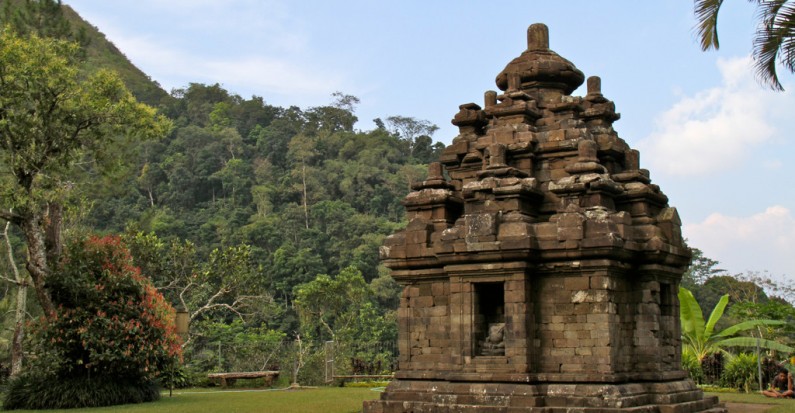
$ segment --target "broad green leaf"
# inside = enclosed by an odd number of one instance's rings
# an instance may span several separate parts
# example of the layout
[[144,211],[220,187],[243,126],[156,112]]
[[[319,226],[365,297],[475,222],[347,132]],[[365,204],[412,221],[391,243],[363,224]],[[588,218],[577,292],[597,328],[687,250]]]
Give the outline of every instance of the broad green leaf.
[[690,291],[684,288],[680,287],[678,296],[680,301],[680,319],[682,327],[682,334],[692,340],[697,340],[703,336],[704,328],[704,322],[702,312],[698,303]]
[[768,326],[785,325],[786,322],[779,320],[747,320],[749,321],[742,322],[729,327],[716,334],[715,333],[715,337],[728,337],[736,334],[742,331],[746,331],[754,328],[760,326]]
[[[715,346],[723,348],[732,347],[757,347],[757,338],[751,337],[732,337],[734,338],[729,338],[715,342]],[[774,350],[789,353],[795,352],[795,348],[767,339],[759,339],[759,346],[764,349]]]
[[729,297],[728,293],[727,295],[723,295],[711,313],[708,321],[705,328],[704,337],[711,337],[714,331],[714,327],[720,318],[721,318],[728,303]]

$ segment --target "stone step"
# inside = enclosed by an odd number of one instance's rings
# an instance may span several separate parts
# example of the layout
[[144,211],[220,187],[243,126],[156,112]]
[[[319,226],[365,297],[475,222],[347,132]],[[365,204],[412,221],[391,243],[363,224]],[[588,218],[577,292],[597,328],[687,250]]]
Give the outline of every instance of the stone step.
[[649,405],[625,408],[597,407],[566,407],[560,406],[556,407],[502,406],[475,404],[453,404],[416,401],[382,400],[378,401],[367,402],[368,412],[377,413],[727,413],[726,408],[719,406],[712,406],[706,401],[697,401],[674,405]]

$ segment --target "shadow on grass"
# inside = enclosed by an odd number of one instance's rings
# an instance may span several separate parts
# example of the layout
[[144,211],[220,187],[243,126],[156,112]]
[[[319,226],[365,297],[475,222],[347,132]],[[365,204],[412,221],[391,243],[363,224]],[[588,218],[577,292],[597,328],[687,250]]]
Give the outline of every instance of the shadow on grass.
[[724,392],[714,393],[708,392],[705,394],[717,396],[722,402],[731,403],[738,403],[764,405],[769,406],[769,410],[766,410],[765,413],[795,413],[795,399],[781,399],[769,398],[757,393],[744,393]]
[[[363,400],[377,399],[381,393],[365,388],[337,388],[324,387],[313,389],[289,390],[263,389],[238,389],[226,391],[222,390],[194,389],[175,391],[173,397],[168,397],[167,391],[159,401],[144,404],[115,406],[106,408],[56,410],[47,410],[48,413],[168,413],[217,412],[254,413],[303,413],[307,412],[344,413],[361,412]],[[16,410],[21,413],[34,412],[27,410]]]

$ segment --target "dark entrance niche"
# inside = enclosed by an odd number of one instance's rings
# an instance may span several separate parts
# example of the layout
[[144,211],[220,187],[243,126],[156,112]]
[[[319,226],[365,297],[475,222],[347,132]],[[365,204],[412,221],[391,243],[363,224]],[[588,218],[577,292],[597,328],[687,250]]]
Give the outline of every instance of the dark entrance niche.
[[474,283],[474,326],[473,330],[476,346],[475,354],[479,356],[505,356],[504,338],[505,334],[505,312],[504,282]]
[[674,316],[673,290],[671,284],[667,283],[660,283],[660,310],[661,316]]

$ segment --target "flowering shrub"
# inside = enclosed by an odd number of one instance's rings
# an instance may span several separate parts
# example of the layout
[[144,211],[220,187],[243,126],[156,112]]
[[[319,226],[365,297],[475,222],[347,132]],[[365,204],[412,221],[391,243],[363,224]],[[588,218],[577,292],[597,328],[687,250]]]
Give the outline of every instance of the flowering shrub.
[[117,236],[93,237],[69,246],[58,269],[47,281],[57,312],[39,318],[32,326],[37,355],[29,369],[34,376],[40,376],[45,380],[72,381],[82,383],[100,382],[131,383],[151,388],[151,381],[160,372],[172,366],[181,356],[180,343],[175,330],[175,312],[138,268],[132,265],[130,253]]

